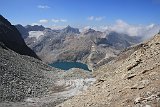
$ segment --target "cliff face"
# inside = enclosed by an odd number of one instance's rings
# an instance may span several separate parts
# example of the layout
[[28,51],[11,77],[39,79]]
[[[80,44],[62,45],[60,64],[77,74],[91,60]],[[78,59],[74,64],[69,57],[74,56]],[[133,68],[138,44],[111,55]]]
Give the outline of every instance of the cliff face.
[[26,45],[18,30],[17,30],[15,26],[11,25],[11,23],[1,15],[0,16],[0,42],[2,43],[8,48],[22,55],[26,55],[39,59],[37,55]]
[[102,66],[94,72],[98,79],[96,83],[92,86],[87,91],[82,94],[71,99],[57,106],[58,107],[112,107],[128,107],[126,106],[133,107],[159,107],[160,105],[160,51],[160,36],[158,33],[154,38],[144,43],[132,47],[121,53],[119,57],[111,63]]

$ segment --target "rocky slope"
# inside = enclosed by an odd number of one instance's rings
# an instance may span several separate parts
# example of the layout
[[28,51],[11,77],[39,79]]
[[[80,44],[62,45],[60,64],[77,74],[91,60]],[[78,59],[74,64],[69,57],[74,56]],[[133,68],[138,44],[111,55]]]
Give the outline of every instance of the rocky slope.
[[[25,99],[27,97],[34,97],[42,95],[47,93],[47,87],[48,87],[52,84],[53,80],[52,78],[54,77],[50,71],[54,72],[54,71],[58,72],[58,70],[53,68],[38,60],[38,57],[36,55],[30,48],[28,48],[23,39],[18,31],[14,26],[10,24],[10,22],[6,20],[3,16],[0,16],[0,82],[0,102],[7,101],[21,101]],[[37,58],[37,59],[31,58],[33,57]],[[24,55],[28,55],[29,56],[24,56]]]
[[[66,100],[79,93],[83,90],[86,90],[89,85],[92,84],[95,80],[92,76],[91,72],[89,72],[79,69],[72,69],[66,72],[63,71],[52,67],[41,61],[32,57],[30,57],[34,55],[31,54],[34,51],[28,51],[31,53],[29,54],[19,55],[26,52],[28,52],[25,47],[20,47],[22,46],[26,46],[28,50],[29,49],[25,44],[20,34],[14,26],[9,23],[6,19],[1,16],[0,19],[0,107],[39,107],[54,106]],[[24,48],[20,51],[19,47]],[[10,46],[15,45],[12,47]]]
[[160,34],[157,34],[154,38],[148,41],[133,47],[126,49],[126,51],[122,52],[118,58],[108,64],[102,66],[94,72],[96,76],[98,74],[99,74],[97,77],[98,79],[94,85],[89,88],[90,89],[86,91],[80,95],[76,96],[65,102],[57,106],[58,107],[160,107]]
[[21,101],[28,97],[34,97],[46,94],[47,92],[47,87],[48,87],[52,84],[54,76],[51,72],[55,72],[57,70],[52,68],[38,60],[27,56],[22,56],[16,53],[9,49],[3,49],[1,46],[0,49],[0,61],[1,59],[0,66],[0,82],[1,80],[0,87],[0,102],[7,101]]
[[8,48],[22,55],[26,55],[34,57],[38,59],[39,59],[37,55],[26,45],[18,30],[17,30],[15,26],[11,25],[11,23],[1,15],[0,16],[0,42],[2,43]]
[[88,89],[86,88],[96,80],[93,78],[91,73],[80,69],[72,69],[68,71],[64,72],[64,71],[53,68],[38,60],[28,56],[23,56],[16,53],[9,49],[3,45],[0,45],[0,81],[1,81],[0,86],[0,107],[9,107],[7,106],[16,107],[41,107],[52,106],[52,107],[78,94],[82,91]]

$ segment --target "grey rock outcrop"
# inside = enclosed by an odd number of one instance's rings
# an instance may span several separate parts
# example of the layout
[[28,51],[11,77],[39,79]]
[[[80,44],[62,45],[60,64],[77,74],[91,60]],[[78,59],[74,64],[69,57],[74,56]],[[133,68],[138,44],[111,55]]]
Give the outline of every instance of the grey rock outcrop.
[[79,34],[80,33],[78,28],[72,28],[72,27],[68,25],[66,28],[62,29],[62,32],[68,33],[72,33]]

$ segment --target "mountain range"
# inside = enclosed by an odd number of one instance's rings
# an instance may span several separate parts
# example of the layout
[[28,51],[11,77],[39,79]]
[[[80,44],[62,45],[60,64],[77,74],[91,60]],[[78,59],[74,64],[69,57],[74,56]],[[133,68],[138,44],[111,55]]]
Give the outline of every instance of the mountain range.
[[[24,27],[19,28],[19,25],[15,25],[19,30],[21,33],[22,37],[24,37],[26,44],[44,61],[48,63],[52,63],[58,61],[77,61],[85,63],[89,65],[91,69],[95,67],[97,64],[101,63],[105,60],[108,60],[116,56],[124,49],[130,46],[140,42],[142,41],[142,37],[135,37],[127,35],[128,34],[119,33],[112,31],[100,32],[102,31],[96,31],[93,29],[89,29],[82,32],[80,32],[78,28],[73,28],[69,26],[63,29],[59,30],[54,30],[49,28],[45,28],[41,26],[34,26],[28,25]],[[29,33],[28,37],[24,36]],[[26,28],[26,30],[22,29]]]

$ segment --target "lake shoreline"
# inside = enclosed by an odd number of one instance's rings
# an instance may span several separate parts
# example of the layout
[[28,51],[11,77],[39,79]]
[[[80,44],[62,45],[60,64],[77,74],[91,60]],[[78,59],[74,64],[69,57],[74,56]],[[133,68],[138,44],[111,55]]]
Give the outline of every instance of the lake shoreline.
[[89,71],[92,71],[88,68],[90,67],[86,64],[81,62],[71,61],[56,61],[58,62],[54,62],[50,64],[49,65],[53,67],[58,68],[62,70],[68,70],[72,68],[77,68]]

